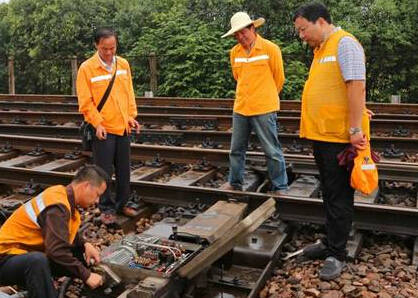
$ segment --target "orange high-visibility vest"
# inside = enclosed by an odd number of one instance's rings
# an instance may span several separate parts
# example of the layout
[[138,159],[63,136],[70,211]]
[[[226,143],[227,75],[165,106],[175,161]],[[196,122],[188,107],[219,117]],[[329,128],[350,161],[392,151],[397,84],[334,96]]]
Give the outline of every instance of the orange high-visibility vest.
[[[308,79],[305,84],[302,99],[302,105],[300,129],[300,137],[313,140],[342,143],[349,143],[350,139],[349,130],[350,126],[349,119],[349,109],[346,85],[342,76],[337,59],[338,55],[338,42],[345,36],[355,37],[341,29],[331,35],[327,41],[319,48],[314,51],[314,59],[311,66]],[[362,130],[369,139],[369,120],[364,106],[362,121]]]
[[70,216],[68,225],[69,229],[69,237],[68,242],[72,243],[78,231],[81,221],[80,214],[77,209],[71,215],[71,207],[67,196],[66,187],[61,185],[57,185],[48,188],[43,192],[18,208],[7,220],[0,229],[0,254],[23,254],[32,251],[45,251],[44,242],[41,229],[37,221],[38,216],[46,207],[53,205],[62,204],[68,209]]

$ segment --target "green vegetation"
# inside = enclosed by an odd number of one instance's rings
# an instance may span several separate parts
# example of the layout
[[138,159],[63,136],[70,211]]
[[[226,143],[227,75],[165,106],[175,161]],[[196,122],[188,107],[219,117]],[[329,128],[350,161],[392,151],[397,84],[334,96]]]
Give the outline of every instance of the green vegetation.
[[[293,31],[292,14],[301,1],[287,0],[130,0],[119,1],[97,0],[51,0],[47,1],[27,0],[11,0],[0,5],[0,63],[5,67],[0,67],[0,93],[8,93],[7,58],[15,56],[16,93],[40,93],[71,94],[71,80],[70,57],[77,56],[80,63],[94,52],[92,37],[95,28],[105,25],[114,27],[118,31],[120,39],[119,53],[131,62],[134,79],[135,91],[139,96],[149,89],[150,74],[148,56],[152,51],[157,55],[158,89],[156,95],[165,96],[200,97],[233,97],[235,85],[229,67],[229,50],[236,42],[232,39],[220,39],[221,35],[229,29],[229,19],[234,12],[241,10],[247,11],[252,17],[264,17],[268,22],[258,31],[265,37],[279,44],[282,49],[287,79],[281,97],[285,99],[299,99],[312,57],[311,50],[302,45]],[[414,29],[418,23],[418,2],[413,0],[329,0],[324,2],[330,8],[334,23],[354,34],[364,46],[367,58],[367,100],[387,102],[392,94],[400,94],[403,102],[418,102],[418,52]]]

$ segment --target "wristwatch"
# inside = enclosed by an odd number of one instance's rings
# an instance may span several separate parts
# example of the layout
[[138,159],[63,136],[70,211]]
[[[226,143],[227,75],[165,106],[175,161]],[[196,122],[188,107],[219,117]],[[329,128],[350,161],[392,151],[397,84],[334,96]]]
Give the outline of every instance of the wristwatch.
[[354,135],[358,133],[361,133],[362,131],[362,129],[358,127],[350,127],[349,132],[350,136]]

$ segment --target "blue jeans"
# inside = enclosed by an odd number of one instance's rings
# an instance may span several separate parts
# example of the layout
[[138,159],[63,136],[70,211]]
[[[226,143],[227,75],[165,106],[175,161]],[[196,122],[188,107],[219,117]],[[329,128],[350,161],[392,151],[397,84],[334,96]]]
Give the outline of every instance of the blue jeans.
[[272,184],[272,191],[288,189],[287,185],[288,181],[286,170],[286,166],[280,142],[278,141],[277,124],[277,116],[276,112],[266,114],[253,116],[244,116],[237,113],[233,113],[233,130],[231,142],[229,182],[234,188],[241,189],[243,184],[243,179],[245,168],[245,158],[251,131],[254,130],[261,144],[266,157],[268,174]]

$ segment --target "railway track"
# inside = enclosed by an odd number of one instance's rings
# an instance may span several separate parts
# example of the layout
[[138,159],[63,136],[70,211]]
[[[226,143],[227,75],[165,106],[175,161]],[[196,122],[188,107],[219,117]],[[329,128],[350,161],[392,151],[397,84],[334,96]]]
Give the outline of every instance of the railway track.
[[[219,188],[226,180],[229,153],[231,100],[184,99],[162,98],[137,98],[144,127],[132,146],[131,187],[135,198],[148,206],[171,206],[183,214],[193,215],[220,200],[246,202],[252,211],[272,197],[267,193],[268,185],[264,179],[264,157],[253,139],[252,151],[248,155],[245,191],[226,191]],[[77,107],[75,97],[65,96],[0,96],[0,118],[3,122],[0,126],[0,184],[23,186],[27,199],[48,185],[69,183],[76,169],[90,161],[89,153],[79,151],[78,129],[77,125],[81,118],[76,111]],[[317,196],[318,184],[312,175],[318,175],[315,164],[307,149],[308,143],[297,138],[300,103],[283,101],[279,119],[284,129],[279,132],[286,154],[285,156],[292,179],[289,195],[274,196],[278,212],[258,230],[244,239],[234,247],[234,260],[230,270],[212,268],[211,288],[212,294],[225,293],[257,297],[276,265],[279,254],[287,242],[288,232],[282,221],[315,223],[323,224],[323,213],[322,202]],[[379,112],[372,124],[373,130],[379,132],[373,136],[372,145],[383,152],[388,148],[396,153],[398,149],[409,154],[417,154],[417,105],[371,105],[371,109]],[[401,206],[378,204],[376,198],[368,203],[360,198],[355,204],[353,231],[367,230],[418,237],[418,201],[412,198],[413,205]],[[418,165],[410,162],[383,160],[379,164],[381,191],[385,195],[385,181],[414,185],[416,197],[418,178]],[[418,240],[415,240],[415,250],[414,264],[418,264]],[[356,239],[351,251],[357,251],[361,241]],[[92,297],[103,297],[104,293],[100,292],[87,296]],[[267,250],[262,252],[252,249],[259,246]],[[45,138],[52,135],[59,138]]]
[[[138,119],[143,125],[142,134],[135,140],[140,143],[153,143],[174,146],[200,146],[204,148],[225,148],[229,146],[231,121],[231,100],[223,99],[144,98],[137,98],[137,102],[140,106],[141,114]],[[14,96],[0,95],[0,122],[0,133],[64,137],[78,137],[77,127],[82,118],[77,112],[77,103],[75,97],[65,96],[18,95]],[[385,113],[378,113],[372,123],[372,145],[374,149],[381,152],[384,157],[393,158],[402,157],[405,153],[416,154],[416,148],[418,124],[416,110],[416,105],[397,105],[397,111],[392,104],[376,104],[371,108],[376,108]],[[286,151],[290,153],[300,153],[307,150],[308,141],[298,138],[297,133],[299,126],[299,104],[292,101],[284,101],[282,107],[290,110],[282,110],[279,119],[279,134]],[[256,138],[252,137],[250,149],[259,150]]]
[[[232,109],[233,103],[233,99],[194,98],[164,97],[155,97],[151,98],[143,97],[137,97],[136,100],[138,106],[160,106],[183,107],[191,107],[195,108],[206,107],[226,109]],[[76,96],[64,95],[25,95],[21,94],[17,95],[0,94],[0,102],[31,102],[62,103],[77,103],[77,99]],[[394,104],[372,103],[367,103],[367,107],[378,114],[418,115],[418,104]],[[292,100],[281,100],[281,110],[300,111],[300,101]]]
[[[222,171],[187,155],[182,158],[182,165],[166,162],[170,160],[179,160],[164,151],[158,151],[157,145],[152,149],[159,159],[145,160],[150,156],[138,154],[145,146],[138,146],[138,150],[133,153],[135,160],[131,175],[131,187],[134,194],[141,194],[140,201],[147,204],[163,206],[174,206],[183,215],[194,216],[219,200],[229,200],[248,203],[250,209],[254,209],[270,198],[268,194],[254,191],[261,181],[252,174],[247,174],[246,180],[250,180],[246,192],[232,191],[224,191],[206,185]],[[320,200],[311,196],[286,196],[276,197],[277,214],[254,232],[240,240],[231,251],[234,256],[232,262],[227,258],[220,261],[226,267],[211,267],[210,290],[212,294],[220,293],[251,297],[256,297],[278,264],[279,256],[288,240],[290,232],[282,221],[323,223],[323,212]],[[0,183],[21,185],[30,180],[32,184],[23,188],[28,193],[27,197],[35,195],[44,187],[53,184],[65,184],[69,182],[76,169],[89,160],[88,156],[69,152],[64,158],[65,146],[58,145],[60,140],[55,140],[55,145],[45,138],[33,140],[24,137],[19,143],[19,137],[14,137],[10,143],[15,145],[15,149],[10,148],[0,155]],[[354,229],[378,231],[417,237],[416,223],[418,208],[388,206],[375,204],[355,203]],[[350,242],[349,251],[353,254],[358,253],[361,243],[358,231],[354,240]],[[46,144],[49,149],[44,151],[37,147],[29,152],[22,151],[38,142]],[[83,292],[90,297],[104,297],[103,289],[93,292]],[[99,233],[104,234],[96,229],[86,237]],[[119,294],[114,288],[112,297]],[[200,157],[204,155],[200,149]]]
[[[173,163],[196,163],[197,159],[202,163],[207,163],[216,167],[228,167],[228,151],[223,149],[201,149],[181,146],[196,146],[206,148],[218,148],[227,147],[231,132],[226,131],[230,126],[231,117],[226,115],[182,115],[142,114],[146,127],[168,125],[184,128],[188,126],[198,127],[209,130],[176,130],[163,132],[157,129],[144,128],[137,141],[144,143],[162,143],[170,146],[181,145],[177,147],[133,144],[132,149],[133,159],[140,162],[153,160],[157,164],[161,160]],[[40,126],[33,126],[22,124],[1,124],[0,131],[15,134],[57,135],[68,137],[76,137],[78,128],[72,124],[75,118],[81,121],[81,117],[78,113],[70,112],[30,112],[0,111],[0,120],[15,122],[39,122]],[[48,138],[38,138],[14,137],[3,135],[0,139],[7,151],[15,149],[31,151],[35,148],[40,152],[44,150],[56,154],[63,154],[76,150],[80,145],[79,140],[56,140]],[[379,164],[381,180],[397,180],[415,183],[417,174],[416,165],[408,163],[401,163],[386,161]],[[304,174],[316,175],[318,172],[311,156],[289,153],[285,157],[295,175]],[[389,141],[396,145],[392,149],[400,147],[406,152],[415,153],[417,139],[412,138],[392,137],[373,137],[373,146],[385,151],[384,145]],[[74,107],[75,97],[43,96],[17,96],[12,99],[33,103],[43,109],[44,105],[39,106],[38,101],[44,101],[48,104],[54,105],[51,110],[57,108],[56,102],[62,101],[61,105]],[[192,100],[188,99],[179,99],[179,105],[193,105],[198,107],[215,104],[222,109],[230,109],[231,100],[208,100],[203,103],[201,99]],[[295,134],[285,132],[281,131],[281,137],[286,147],[296,147],[296,152],[303,153],[305,144],[300,145]],[[138,98],[139,102],[143,102],[145,106],[156,104],[173,104],[173,99],[165,98]],[[263,154],[259,152],[249,152],[248,157],[251,166],[259,167],[263,162]],[[299,117],[282,117],[280,121],[286,121],[290,131],[297,131]],[[417,125],[416,121],[408,119],[396,121],[413,130]],[[385,119],[377,119],[374,123],[382,123],[386,130],[393,129],[392,121]],[[199,195],[215,200],[220,190],[199,193]],[[144,184],[141,193],[153,194],[156,186],[152,184],[146,192]],[[67,123],[68,126],[58,126],[44,125],[54,123]],[[299,107],[293,102],[287,102],[291,110]],[[179,197],[187,197],[187,192],[183,193],[175,188]],[[10,97],[6,98],[0,96],[0,100],[10,104]],[[25,178],[25,174],[17,171],[15,177],[22,174],[21,183]],[[383,105],[379,108],[389,110],[387,106]],[[225,131],[213,131],[221,127]],[[165,119],[166,123],[161,123],[161,119]],[[40,179],[42,173],[36,173]],[[408,112],[414,111],[411,107]],[[4,179],[8,179],[7,174]]]
[[[229,150],[221,149],[206,149],[187,147],[178,147],[151,145],[131,144],[131,158],[135,161],[154,160],[158,159],[175,163],[191,163],[199,161],[218,167],[229,167]],[[27,151],[34,151],[57,153],[63,154],[71,152],[78,152],[77,155],[80,155],[81,141],[74,139],[64,139],[33,137],[6,135],[0,135],[0,143],[3,147],[0,151],[6,152],[15,149]],[[410,182],[417,182],[418,164],[404,162],[382,161],[379,165],[380,179],[385,180],[395,180]],[[297,174],[318,174],[316,166],[312,156],[297,154],[285,154],[285,158],[288,164],[292,164],[292,171]],[[247,153],[247,159],[249,164],[255,167],[265,164],[264,155],[262,152],[256,152],[252,151]]]
[[[140,114],[136,119],[146,128],[162,128],[166,126],[172,126],[182,130],[190,129],[199,130],[206,130],[225,131],[231,128],[232,124],[232,116],[228,115],[199,115],[177,114]],[[64,125],[71,122],[79,124],[83,119],[81,114],[74,112],[44,112],[0,111],[0,121],[4,124],[30,124],[53,125]],[[371,119],[372,134],[386,134],[394,136],[399,136],[416,138],[418,134],[418,121],[414,120],[397,120],[395,125],[393,120],[383,119]],[[298,132],[300,118],[298,117],[281,117],[278,120],[280,132]]]
[[[204,115],[231,115],[233,109],[224,107],[198,107],[200,106],[193,107],[173,106],[175,103],[174,99],[172,104],[163,106],[144,104],[137,105],[141,114],[181,114]],[[20,101],[10,101],[0,100],[0,110],[7,111],[40,111],[51,112],[55,111],[70,112],[78,112],[78,102],[42,102]],[[376,119],[405,120],[418,120],[418,114],[409,114],[396,112],[394,113],[378,113],[373,117]],[[278,112],[278,117],[300,117],[300,110],[285,110],[283,109]]]
[[[150,144],[185,147],[196,147],[211,149],[228,149],[230,145],[231,135],[230,131],[187,130],[179,130],[174,127],[171,129],[154,129],[142,128],[140,135],[132,135],[132,141],[141,144]],[[0,124],[0,134],[5,134],[62,138],[69,138],[78,139],[80,136],[79,128],[74,124],[60,125],[38,125],[16,124]],[[381,153],[382,158],[394,159],[404,157],[405,153],[414,155],[418,153],[418,138],[413,138],[386,136],[372,136],[371,142],[373,150]],[[309,153],[311,148],[310,141],[299,138],[299,135],[293,133],[279,132],[279,138],[285,153],[294,153],[305,154]],[[250,140],[249,151],[262,151],[256,136],[252,134]]]
[[[187,206],[198,198],[208,204],[230,197],[249,202],[251,206],[256,206],[271,196],[261,192],[256,192],[257,189],[263,191],[257,168],[263,157],[261,153],[250,153],[247,159],[254,163],[254,172],[250,170],[246,178],[248,191],[225,191],[215,187],[226,181],[224,176],[222,181],[222,167],[225,174],[228,162],[228,150],[215,150],[138,145],[134,144],[132,148],[133,169],[131,173],[131,187],[149,203]],[[0,144],[8,144],[0,155],[0,182],[8,184],[23,184],[32,179],[34,183],[46,185],[66,183],[71,179],[73,171],[88,161],[87,155],[72,153],[79,144],[79,140],[64,140],[0,135]],[[355,222],[359,228],[390,232],[399,234],[418,235],[416,227],[418,212],[416,207],[404,208],[362,203],[356,203]],[[278,209],[282,218],[286,220],[322,223],[323,218],[322,203],[308,192],[300,196],[277,196]],[[411,182],[416,184],[418,167],[412,164],[382,163],[379,166],[382,179]],[[294,175],[315,174],[317,170],[312,157],[290,155],[286,158]],[[66,153],[68,158],[62,158]]]

